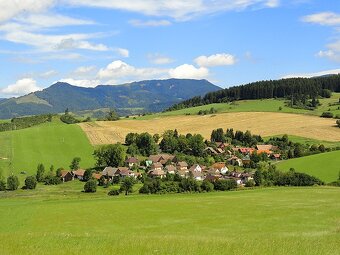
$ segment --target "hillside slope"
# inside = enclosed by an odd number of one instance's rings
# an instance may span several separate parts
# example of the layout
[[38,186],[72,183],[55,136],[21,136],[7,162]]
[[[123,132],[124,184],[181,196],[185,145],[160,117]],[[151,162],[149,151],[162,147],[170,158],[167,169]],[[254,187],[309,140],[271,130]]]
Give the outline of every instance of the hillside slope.
[[174,104],[195,96],[203,95],[209,92],[221,89],[206,80],[174,79],[167,80],[154,80],[135,82],[122,85],[100,85],[94,88],[86,88],[73,86],[67,83],[57,83],[43,90],[21,97],[0,101],[0,118],[10,118],[18,116],[31,115],[47,113],[58,113],[63,112],[67,107],[71,111],[92,110],[102,108],[115,108],[119,112],[129,113],[129,111],[136,113],[136,109],[140,112],[151,112],[160,111]]

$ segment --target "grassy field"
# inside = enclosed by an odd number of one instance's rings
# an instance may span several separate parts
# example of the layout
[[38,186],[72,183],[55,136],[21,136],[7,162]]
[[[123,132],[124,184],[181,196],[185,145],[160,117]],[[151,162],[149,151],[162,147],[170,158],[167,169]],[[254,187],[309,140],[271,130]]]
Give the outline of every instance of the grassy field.
[[[321,140],[309,138],[297,136],[291,135],[289,135],[289,140],[294,142],[308,145],[320,145],[322,144],[327,147],[330,148],[340,147],[340,142],[334,142]],[[265,137],[262,139],[267,140],[271,138],[272,137]],[[284,135],[282,134],[274,137],[281,137]]]
[[22,171],[27,171],[28,174],[36,173],[36,168],[38,163],[43,163],[47,169],[53,164],[56,170],[59,167],[68,168],[72,158],[78,156],[82,158],[81,167],[90,167],[94,165],[94,160],[92,156],[93,148],[89,143],[85,135],[77,125],[67,125],[56,120],[51,123],[47,123],[37,126],[31,128],[14,131],[0,132],[0,169],[5,177],[12,173],[18,174]]
[[339,128],[335,127],[335,120],[298,114],[273,113],[269,112],[240,112],[238,113],[224,113],[213,115],[197,116],[199,115],[186,116],[182,115],[157,118],[145,120],[122,120],[114,122],[104,122],[82,123],[80,125],[87,135],[92,144],[102,144],[118,142],[123,142],[127,133],[132,132],[142,133],[147,131],[152,134],[157,133],[162,134],[165,130],[172,129],[176,129],[181,133],[197,133],[201,134],[208,140],[212,130],[220,127],[225,129],[230,128],[244,131],[249,130],[253,133],[262,135],[264,137],[282,134],[286,134],[326,141],[335,141],[340,142],[340,132]]
[[28,201],[27,196],[2,199],[0,205],[0,253],[8,255],[15,254],[126,254],[174,254],[178,255],[201,254],[308,254],[339,254],[340,224],[340,203],[339,188],[321,187],[311,188],[286,188],[260,189],[230,192],[220,192],[201,194],[194,194],[115,197],[102,196],[97,194],[60,195],[49,198],[34,196],[35,191],[31,191],[32,197]]
[[188,115],[197,115],[200,110],[209,110],[213,107],[218,113],[237,112],[270,112],[293,113],[300,114],[315,115],[320,116],[324,112],[330,110],[335,115],[340,114],[340,104],[338,104],[340,96],[340,93],[333,93],[332,97],[328,99],[320,99],[321,106],[320,106],[315,110],[313,111],[301,109],[296,109],[289,107],[285,106],[285,100],[281,99],[273,99],[251,100],[244,100],[238,101],[231,103],[226,103],[212,104],[168,112],[160,113],[138,117],[136,118],[143,120],[169,116]]
[[319,178],[324,181],[329,182],[337,180],[339,175],[340,169],[340,151],[334,151],[332,152],[324,153],[305,157],[293,159],[285,161],[278,163],[278,168],[284,170],[289,170],[290,168],[294,168],[298,171],[313,175]]

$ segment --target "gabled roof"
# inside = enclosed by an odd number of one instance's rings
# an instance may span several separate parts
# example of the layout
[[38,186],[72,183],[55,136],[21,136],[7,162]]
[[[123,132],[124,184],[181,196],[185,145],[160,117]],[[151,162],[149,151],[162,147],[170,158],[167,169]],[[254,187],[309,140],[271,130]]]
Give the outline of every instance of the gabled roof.
[[131,157],[125,160],[127,161],[124,162],[129,163],[138,163],[139,162],[138,158],[134,157]]
[[218,153],[215,149],[211,147],[208,147],[203,150],[205,151],[210,151],[212,153],[217,155]]
[[98,180],[102,177],[102,174],[100,173],[94,173],[93,172],[92,177]]
[[160,176],[165,175],[165,172],[162,170],[157,169],[150,171],[150,173],[149,174],[153,176]]
[[216,162],[218,163],[214,163],[212,166],[212,168],[220,170],[225,167],[226,167],[226,164],[223,162]]
[[181,161],[177,163],[177,166],[180,167],[188,167],[188,166],[187,162],[183,161]]
[[65,170],[61,170],[61,177],[64,177],[68,174],[72,175],[73,174],[69,171]]
[[130,171],[127,167],[118,167],[117,172],[116,170],[116,174],[125,175],[129,175]]
[[111,177],[115,175],[116,171],[118,170],[118,168],[108,167],[104,167],[106,168],[102,171],[102,175],[103,175],[107,176],[106,175]]
[[77,169],[79,170],[72,171],[72,174],[75,176],[84,176],[85,170],[81,169]]
[[151,169],[160,168],[164,167],[163,166],[160,162],[155,162],[157,163],[153,163],[151,166]]
[[168,165],[164,168],[169,172],[173,172],[176,171],[176,167],[173,165]]
[[257,150],[268,150],[272,151],[273,150],[277,150],[278,148],[279,147],[269,144],[267,145],[258,145],[256,146]]
[[189,168],[189,171],[196,172],[198,172],[194,170],[199,169],[203,170],[202,169],[202,167],[198,164],[195,164]]

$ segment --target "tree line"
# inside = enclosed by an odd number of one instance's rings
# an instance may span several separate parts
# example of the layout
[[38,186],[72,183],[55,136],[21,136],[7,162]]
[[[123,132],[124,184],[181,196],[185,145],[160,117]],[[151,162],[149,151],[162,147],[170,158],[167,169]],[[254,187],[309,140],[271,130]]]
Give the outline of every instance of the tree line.
[[[261,81],[251,83],[244,85],[236,86],[209,93],[202,97],[200,96],[194,97],[174,105],[165,111],[171,111],[214,103],[218,103],[229,102],[237,100],[262,99],[277,98],[286,98],[292,101],[292,105],[299,104],[300,102],[305,105],[310,105],[316,107],[318,103],[317,104],[316,97],[330,97],[332,92],[340,92],[340,74],[334,75],[322,77],[306,78],[295,78],[275,80]],[[306,99],[315,99],[307,103]]]

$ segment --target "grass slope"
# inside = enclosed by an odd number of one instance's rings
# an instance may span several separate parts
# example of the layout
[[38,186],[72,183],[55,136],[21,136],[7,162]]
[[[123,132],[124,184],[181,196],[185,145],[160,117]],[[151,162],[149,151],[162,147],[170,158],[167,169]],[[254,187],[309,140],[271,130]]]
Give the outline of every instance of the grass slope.
[[[308,110],[292,108],[285,106],[285,100],[281,99],[273,99],[251,100],[246,100],[236,101],[232,103],[224,103],[212,104],[195,107],[174,111],[148,115],[141,117],[136,118],[139,119],[152,119],[158,117],[168,116],[187,115],[197,115],[200,110],[208,110],[212,108],[212,107],[216,109],[218,113],[235,112],[274,112],[291,113],[302,114],[315,115],[320,116],[324,112],[330,110],[335,115],[340,114],[340,109],[337,108],[340,107],[340,104],[336,105],[339,101],[340,93],[333,93],[332,97],[328,99],[320,99],[321,106],[319,106],[316,110],[312,111]],[[281,107],[281,110],[278,109]]]
[[81,167],[88,167],[93,166],[94,162],[92,155],[93,151],[93,147],[89,143],[85,135],[77,125],[67,125],[56,120],[51,123],[47,123],[34,127],[15,131],[3,132],[0,133],[0,157],[5,158],[0,160],[0,167],[5,177],[12,173],[18,174],[22,171],[27,171],[28,175],[36,172],[37,163],[43,163],[47,169],[53,164],[55,168],[62,167],[68,168],[72,158],[78,156],[82,158]]
[[305,157],[293,159],[285,161],[278,163],[278,168],[284,170],[289,170],[290,168],[294,168],[298,171],[307,173],[317,177],[326,182],[329,182],[337,180],[340,169],[340,151],[334,151],[332,152],[324,153]]
[[201,254],[310,254],[339,254],[340,224],[340,200],[338,188],[319,187],[321,188],[290,188],[262,189],[234,192],[222,192],[199,194],[165,195],[159,196],[99,197],[95,194],[83,194],[79,193],[79,197],[65,197],[45,199],[7,198],[0,202],[0,253],[9,255],[14,254],[125,254],[174,254],[178,255]]

